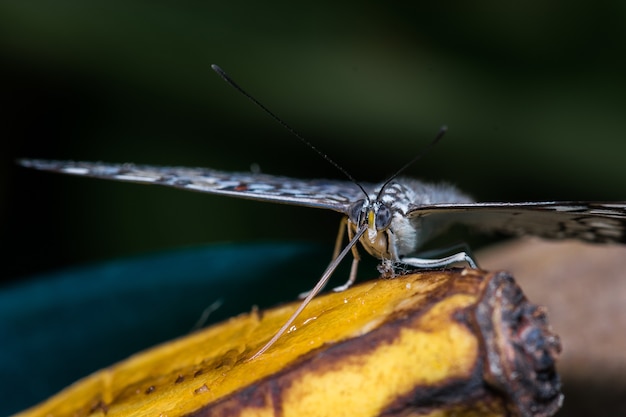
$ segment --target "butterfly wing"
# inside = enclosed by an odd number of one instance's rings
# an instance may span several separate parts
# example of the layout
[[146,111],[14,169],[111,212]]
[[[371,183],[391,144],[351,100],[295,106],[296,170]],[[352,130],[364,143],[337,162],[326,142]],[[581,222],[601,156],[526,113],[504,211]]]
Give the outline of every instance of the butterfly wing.
[[518,235],[527,234],[554,239],[564,239],[569,238],[598,243],[626,243],[626,202],[523,202],[521,203],[492,203],[446,204],[411,207],[407,215],[412,219],[445,223],[459,223],[469,225],[485,231],[492,231]]
[[75,175],[148,184],[155,184],[189,190],[256,200],[328,209],[347,214],[351,203],[363,197],[362,193],[356,185],[348,181],[320,180],[302,180],[265,174],[224,172],[205,168],[164,167],[127,164],[111,164],[95,162],[80,162],[25,159],[18,161],[20,165],[30,168]]

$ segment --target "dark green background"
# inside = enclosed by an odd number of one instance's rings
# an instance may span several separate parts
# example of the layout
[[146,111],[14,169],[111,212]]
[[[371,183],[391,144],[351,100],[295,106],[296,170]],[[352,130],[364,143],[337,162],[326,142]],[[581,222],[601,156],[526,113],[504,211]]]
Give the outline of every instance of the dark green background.
[[[54,2],[13,0],[0,3],[0,66],[2,73],[2,172],[0,186],[4,280],[27,282],[32,274],[143,253],[217,242],[316,241],[331,251],[340,217],[334,212],[245,201],[168,189],[33,172],[14,166],[15,157],[28,157],[196,166],[245,171],[255,162],[266,173],[316,178],[342,178],[341,174],[238,94],[209,69],[216,62],[248,90],[361,181],[378,181],[387,177],[428,143],[443,123],[451,129],[443,142],[408,172],[411,176],[455,183],[481,201],[564,200],[625,200],[626,65],[624,58],[626,6],[620,1],[575,2],[416,2],[404,6],[390,2],[168,2],[59,0]],[[234,269],[245,268],[246,258],[232,263]],[[360,275],[364,279],[376,273],[366,268]],[[272,281],[270,290],[284,284]]]
[[251,202],[166,189],[32,172],[13,166],[15,156],[212,167],[225,170],[247,170],[255,162],[267,173],[317,178],[343,176],[213,74],[209,66],[216,62],[258,98],[359,179],[377,181],[385,178],[429,142],[443,123],[451,128],[443,143],[410,170],[408,174],[430,180],[454,182],[480,200],[625,199],[626,70],[623,47],[626,39],[626,9],[621,2],[415,2],[411,5],[353,2],[264,2],[18,1],[0,4],[0,40],[3,76],[4,128],[11,128],[4,140],[1,193],[5,266],[9,278],[62,266],[196,243],[275,239],[310,240],[333,243],[339,217],[334,213]]

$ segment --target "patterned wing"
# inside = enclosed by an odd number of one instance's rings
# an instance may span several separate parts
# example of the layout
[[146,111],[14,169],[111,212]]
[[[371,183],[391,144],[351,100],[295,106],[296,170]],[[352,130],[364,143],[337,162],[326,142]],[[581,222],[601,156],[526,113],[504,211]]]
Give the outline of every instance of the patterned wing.
[[350,204],[364,196],[356,185],[348,181],[318,180],[302,180],[264,174],[224,172],[205,168],[164,167],[127,164],[112,164],[92,162],[80,162],[25,159],[18,161],[24,167],[75,175],[148,184],[154,184],[179,188],[189,190],[256,200],[328,209],[348,214]]
[[444,223],[458,223],[470,225],[485,231],[494,231],[517,235],[527,234],[554,239],[564,239],[569,238],[598,243],[626,243],[626,202],[525,202],[521,203],[491,203],[447,204],[424,206],[412,206],[408,214],[409,217],[426,221],[440,221]]

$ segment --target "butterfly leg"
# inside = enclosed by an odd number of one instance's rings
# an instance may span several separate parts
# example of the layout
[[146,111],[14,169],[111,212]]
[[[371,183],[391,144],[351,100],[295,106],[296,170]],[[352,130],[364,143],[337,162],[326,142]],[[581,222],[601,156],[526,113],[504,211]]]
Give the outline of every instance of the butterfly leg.
[[[349,278],[343,285],[333,288],[333,292],[341,292],[347,290],[351,286],[352,286],[356,279],[358,267],[360,260],[360,255],[355,244],[351,249],[353,257]],[[347,217],[344,217],[340,225],[340,229],[337,242],[336,243],[335,251],[338,255],[341,244],[343,239],[344,231],[347,230],[350,242],[353,239],[354,233],[352,229],[350,228]]]
[[479,267],[475,257],[468,244],[464,242],[461,242],[456,244],[449,246],[445,248],[434,249],[426,251],[421,251],[417,254],[420,258],[424,258],[429,259],[435,257],[439,257],[445,254],[453,253],[458,252],[462,252],[466,254],[474,263],[474,269]]
[[349,235],[350,233],[348,222],[348,218],[344,216],[340,222],[338,233],[337,235],[332,259],[336,259],[340,252],[341,252],[343,240],[344,239],[345,231],[348,230]]
[[414,258],[400,258],[400,262],[405,264],[419,268],[434,268],[445,267],[458,262],[466,262],[472,269],[477,269],[478,267],[475,261],[465,252],[460,252],[458,253],[447,257],[436,259]]
[[[332,259],[336,260],[341,251],[346,230],[348,230],[349,240],[353,239],[354,235],[353,231],[350,229],[347,217],[343,217],[340,223],[340,225],[336,240]],[[358,264],[360,260],[360,256],[354,244],[351,249],[353,256],[353,260],[348,281],[342,285],[333,289],[333,291],[338,292],[344,291],[353,284],[356,278]],[[298,299],[304,299],[309,295],[310,291],[299,293]]]

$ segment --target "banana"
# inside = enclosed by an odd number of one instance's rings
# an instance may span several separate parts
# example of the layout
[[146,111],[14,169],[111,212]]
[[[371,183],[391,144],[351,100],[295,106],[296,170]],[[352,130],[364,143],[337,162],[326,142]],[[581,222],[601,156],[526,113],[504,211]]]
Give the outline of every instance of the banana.
[[469,269],[420,273],[366,282],[339,293],[330,293],[314,299],[284,336],[260,357],[250,360],[299,305],[292,303],[264,311],[253,311],[142,352],[82,379],[44,402],[20,413],[18,417],[104,415],[109,416],[368,416],[551,416],[558,410],[563,398],[554,364],[560,350],[559,338],[550,331],[544,310],[529,303],[511,276],[503,272],[491,273]]

